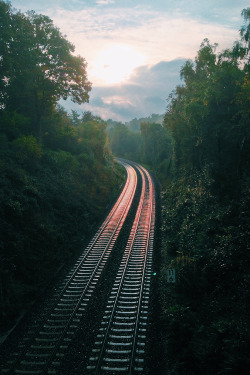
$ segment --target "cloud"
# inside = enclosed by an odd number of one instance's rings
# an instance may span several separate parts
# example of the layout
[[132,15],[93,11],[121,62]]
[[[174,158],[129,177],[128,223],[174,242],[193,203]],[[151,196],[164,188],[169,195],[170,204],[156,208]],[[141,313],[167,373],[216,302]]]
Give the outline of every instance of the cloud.
[[[240,12],[249,5],[246,0],[212,0],[208,1],[194,0],[165,0],[146,0],[142,1],[130,0],[73,0],[69,2],[65,0],[43,0],[12,0],[13,6],[24,10],[31,9],[49,16],[60,29],[63,35],[67,34],[67,39],[76,46],[76,53],[84,57],[88,64],[88,78],[93,82],[93,88],[90,95],[90,103],[80,107],[80,111],[90,110],[106,119],[110,118],[126,121],[134,117],[140,117],[149,115],[153,112],[161,113],[165,111],[166,99],[170,93],[179,82],[179,73],[180,67],[186,59],[194,59],[203,39],[208,38],[210,42],[219,44],[219,50],[230,48],[239,37],[238,30],[242,23]],[[95,62],[101,52],[120,45],[127,46],[136,51],[145,58],[142,66],[138,66],[127,81],[119,85],[106,86],[95,76],[94,71]],[[79,110],[79,106],[66,102],[64,107]]]
[[[90,102],[74,108],[79,111],[90,111],[94,114],[100,116],[104,119],[112,118],[114,120],[126,122],[136,117],[138,118],[148,116],[154,113],[163,114],[166,110],[166,100],[177,84],[180,84],[180,69],[186,60],[178,59],[169,62],[163,61],[157,64],[151,66],[147,65],[139,67],[133,72],[128,82],[122,84],[110,86],[94,86],[90,94]],[[72,108],[72,103],[64,102],[62,105],[67,109]]]
[[[212,0],[207,2],[195,0],[186,1],[182,0],[173,1],[167,0],[163,4],[162,0],[145,0],[142,6],[141,1],[127,0],[124,5],[124,0],[117,0],[111,4],[111,0],[97,0],[93,2],[89,0],[73,0],[69,2],[62,0],[55,0],[51,6],[51,1],[45,0],[41,3],[36,0],[12,0],[14,5],[19,3],[34,4],[38,7],[43,6],[46,13],[76,47],[76,53],[84,57],[88,63],[88,75],[94,85],[99,83],[93,72],[95,62],[101,52],[118,45],[128,46],[136,51],[145,58],[145,63],[150,65],[156,64],[160,61],[169,61],[179,58],[194,58],[203,39],[208,38],[212,43],[217,42],[221,50],[230,47],[238,37],[238,31],[239,27],[232,19],[238,15],[238,21],[240,26],[241,22],[240,12],[246,0],[237,0],[237,7],[234,0]],[[106,4],[110,6],[97,6]],[[229,2],[230,6],[226,6]]]
[[96,3],[98,5],[107,5],[115,3],[114,2],[114,0],[97,0]]
[[76,52],[86,58],[89,65],[88,70],[90,78],[94,84],[98,82],[92,72],[93,64],[100,53],[113,47],[119,45],[129,46],[145,57],[146,64],[155,64],[160,61],[169,61],[179,58],[194,58],[203,39],[208,38],[212,43],[217,42],[221,50],[232,46],[233,42],[238,38],[238,30],[232,28],[228,25],[222,25],[217,22],[209,22],[202,19],[194,18],[189,14],[181,13],[176,10],[171,12],[165,9],[165,11],[154,10],[148,7],[137,6],[132,8],[102,7],[90,7],[77,12],[61,9],[52,9],[48,11],[55,23],[68,38],[76,47]]

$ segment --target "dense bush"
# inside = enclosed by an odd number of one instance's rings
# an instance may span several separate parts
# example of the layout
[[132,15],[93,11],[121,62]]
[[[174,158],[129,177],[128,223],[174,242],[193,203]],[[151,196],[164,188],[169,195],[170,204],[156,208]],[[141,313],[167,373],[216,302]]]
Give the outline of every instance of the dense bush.
[[[247,189],[242,191],[242,197],[236,208],[234,203],[225,206],[218,203],[218,199],[209,192],[207,182],[203,183],[199,175],[195,177],[192,185],[189,178],[172,183],[163,197],[163,241],[164,266],[162,270],[162,281],[166,294],[163,298],[163,307],[162,322],[166,330],[168,361],[166,365],[169,374],[248,374],[250,369],[248,350],[250,340],[249,325],[250,321],[249,316],[250,284],[249,273],[250,259],[248,246],[250,235],[248,224],[250,218],[248,211],[249,199],[246,195],[250,190],[246,180]],[[166,268],[175,268],[177,276],[176,284],[172,286],[166,284]]]
[[[242,29],[242,41],[235,44],[232,50],[216,55],[216,46],[211,46],[208,40],[203,41],[194,64],[188,60],[181,72],[185,84],[177,88],[165,116],[164,125],[171,133],[173,140],[173,177],[162,195],[163,215],[162,229],[163,245],[162,249],[163,261],[161,280],[162,311],[161,318],[164,339],[163,346],[166,354],[163,374],[182,375],[186,374],[225,375],[246,375],[250,373],[249,347],[250,343],[250,317],[249,313],[250,289],[249,271],[250,267],[249,245],[250,241],[249,216],[250,171],[249,156],[250,147],[249,126],[249,80],[249,8],[243,12],[247,24]],[[167,268],[176,268],[176,283],[172,285],[167,283]]]
[[107,206],[116,196],[123,177],[119,169],[115,166],[113,158],[107,146],[106,124],[100,119],[88,113],[83,114],[82,118],[73,111],[70,117],[57,103],[61,96],[65,99],[70,96],[76,103],[82,103],[88,100],[88,93],[91,87],[86,75],[86,64],[84,58],[73,56],[74,46],[66,40],[48,17],[29,12],[25,15],[12,9],[10,4],[0,0],[0,91],[0,259],[0,331],[10,328],[21,314],[26,311],[59,269],[81,250],[84,242],[93,233],[93,227],[99,223],[103,216]]
[[[0,296],[1,312],[1,328],[12,321],[33,301],[40,289],[44,287],[52,277],[55,271],[81,249],[81,243],[92,233],[92,226],[100,222],[108,203],[116,196],[121,180],[121,175],[116,169],[111,157],[104,148],[105,141],[101,138],[100,148],[97,144],[97,139],[94,133],[88,139],[86,135],[84,141],[90,149],[92,136],[98,150],[98,158],[93,148],[93,157],[79,149],[79,153],[75,155],[65,150],[51,150],[39,145],[33,136],[21,136],[10,142],[5,142],[5,149],[0,152],[0,176],[1,181],[0,196],[0,240],[0,264],[1,286]],[[92,123],[85,126],[92,127]],[[100,159],[100,151],[103,155]]]

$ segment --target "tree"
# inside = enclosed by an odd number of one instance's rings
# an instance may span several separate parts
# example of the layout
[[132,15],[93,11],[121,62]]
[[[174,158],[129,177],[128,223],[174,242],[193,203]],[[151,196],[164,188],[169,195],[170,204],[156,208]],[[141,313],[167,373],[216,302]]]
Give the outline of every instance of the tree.
[[91,85],[87,78],[86,61],[80,56],[73,55],[75,47],[64,38],[59,29],[54,26],[53,22],[49,17],[42,15],[38,15],[33,12],[28,12],[26,16],[21,13],[14,13],[10,5],[0,1],[1,20],[4,24],[5,31],[1,40],[2,53],[0,63],[3,68],[3,72],[1,78],[2,89],[1,96],[1,109],[5,108],[10,111],[14,110],[31,118],[38,138],[42,136],[41,123],[41,118],[51,113],[52,109],[60,98],[67,99],[69,96],[75,102],[79,104],[88,101],[88,93],[91,89]]
[[121,123],[116,123],[113,129],[109,130],[110,144],[113,153],[117,156],[137,161],[140,161],[141,145],[142,141],[141,134],[130,131],[128,127]]
[[156,168],[159,163],[170,156],[171,150],[171,141],[168,133],[166,129],[162,127],[162,125],[155,123],[141,123],[140,127],[141,129],[141,134],[143,142],[143,161],[148,164]]
[[181,76],[184,80],[184,85],[177,88],[165,117],[165,125],[171,132],[174,139],[174,151],[176,171],[180,172],[192,173],[193,169],[200,171],[208,164],[217,189],[222,198],[225,194],[237,194],[243,162],[243,157],[246,153],[249,116],[248,104],[249,80],[246,65],[242,65],[241,57],[235,58],[234,50],[228,50],[219,55],[215,55],[216,44],[212,46],[208,40],[204,40],[199,51],[194,63],[187,61],[181,71]]
[[247,9],[243,9],[241,15],[243,16],[245,24],[241,27],[240,31],[241,39],[242,44],[240,46],[240,43],[236,43],[236,49],[242,50],[241,51],[240,57],[244,57],[249,59],[250,43],[250,8],[245,8]]
[[[249,283],[247,278],[249,273],[249,202],[250,140],[249,127],[250,121],[249,100],[250,96],[249,71],[249,30],[250,8],[242,11],[246,23],[241,30],[241,41],[221,54],[215,54],[215,48],[206,39],[202,44],[194,62],[188,61],[182,69],[181,74],[185,85],[177,87],[165,116],[164,126],[171,131],[174,141],[174,176],[162,196],[162,230],[163,248],[162,285],[166,285],[162,293],[163,339],[160,343],[166,342],[164,351],[169,354],[162,374],[236,374],[249,375],[249,346],[250,338],[249,329]],[[168,288],[165,273],[165,268],[175,268],[177,277],[174,289]]]

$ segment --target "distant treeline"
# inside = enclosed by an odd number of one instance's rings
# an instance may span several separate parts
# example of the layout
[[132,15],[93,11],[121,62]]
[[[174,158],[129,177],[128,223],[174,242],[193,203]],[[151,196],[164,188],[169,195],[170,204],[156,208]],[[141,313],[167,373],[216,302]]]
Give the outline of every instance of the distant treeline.
[[130,131],[138,133],[140,132],[140,129],[141,123],[153,123],[162,124],[164,119],[164,114],[161,115],[157,114],[151,114],[150,116],[146,117],[139,118],[135,118],[130,121],[124,123],[115,121],[111,119],[107,120],[108,130],[109,130],[117,126],[118,125],[125,125]]
[[111,151],[117,156],[133,160],[145,164],[155,172],[162,181],[165,181],[171,168],[172,151],[172,138],[168,128],[163,127],[164,115],[151,114],[151,116],[132,120],[124,124],[123,123],[110,120],[106,121],[108,125],[107,129]]

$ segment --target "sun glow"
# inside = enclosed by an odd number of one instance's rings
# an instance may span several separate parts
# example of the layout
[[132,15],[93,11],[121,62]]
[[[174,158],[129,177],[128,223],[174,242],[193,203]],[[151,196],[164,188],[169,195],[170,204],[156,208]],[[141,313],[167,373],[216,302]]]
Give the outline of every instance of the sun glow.
[[116,84],[127,80],[133,71],[137,66],[141,65],[145,62],[145,58],[140,54],[136,52],[133,48],[127,46],[121,45],[115,45],[107,49],[101,51],[97,58],[93,63],[92,68],[90,72],[92,76],[100,82],[108,84]]

